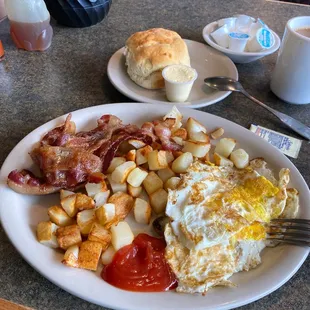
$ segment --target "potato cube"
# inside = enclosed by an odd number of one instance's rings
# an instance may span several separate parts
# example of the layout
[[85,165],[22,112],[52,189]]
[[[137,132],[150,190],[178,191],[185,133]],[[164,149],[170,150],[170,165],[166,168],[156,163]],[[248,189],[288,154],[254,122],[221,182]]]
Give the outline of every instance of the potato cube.
[[129,184],[128,185],[127,190],[129,195],[131,195],[133,197],[138,197],[142,191],[142,186],[136,187],[134,187]]
[[175,176],[175,173],[168,167],[169,168],[162,169],[157,172],[157,173],[160,178],[164,183],[170,178]]
[[151,151],[148,155],[148,161],[149,169],[152,170],[159,170],[168,167],[168,165],[166,151],[161,151],[163,150],[157,151],[159,150],[153,150],[155,151]]
[[61,200],[67,197],[68,196],[74,195],[75,193],[71,191],[61,189],[60,192],[60,198]]
[[114,157],[111,162],[109,168],[107,169],[107,173],[110,174],[120,165],[126,162],[126,159],[123,157]]
[[166,181],[164,185],[164,188],[167,192],[168,190],[169,189],[173,190],[175,189],[179,186],[181,179],[178,177],[172,177]]
[[136,150],[130,150],[126,155],[126,159],[127,161],[131,161],[135,162],[136,156]]
[[157,142],[153,142],[151,146],[152,146],[153,150],[161,150],[162,149],[162,145],[161,144]]
[[210,143],[210,139],[208,135],[205,133],[201,131],[199,132],[192,132],[190,136],[190,140],[200,142],[206,143]]
[[59,246],[56,236],[56,231],[58,228],[58,226],[50,221],[46,222],[40,222],[37,227],[37,238],[39,242],[47,246],[54,248],[58,248]]
[[184,142],[184,146],[182,150],[184,152],[188,152],[192,153],[192,155],[198,158],[201,158],[205,156],[209,151],[211,147],[211,144],[209,143],[194,141],[189,140]]
[[249,156],[247,152],[245,150],[241,149],[236,149],[238,150],[233,151],[230,156],[231,161],[234,163],[237,168],[241,169],[247,167],[249,164]]
[[94,198],[96,208],[97,208],[105,204],[106,202],[107,204],[107,201],[110,195],[110,190],[108,190],[104,192],[97,193]]
[[134,200],[129,194],[121,192],[119,192],[114,194],[109,198],[108,203],[111,203],[115,205],[115,210],[116,216],[119,221],[123,220],[129,213],[132,209],[134,202]]
[[65,251],[64,258],[63,257],[62,263],[67,266],[72,267],[78,268],[79,266],[78,261],[79,251],[79,247],[78,245],[74,245],[70,247]]
[[111,230],[112,237],[111,241],[114,248],[117,251],[121,248],[132,243],[134,236],[132,232],[130,227],[127,222],[121,221],[116,225],[112,225]]
[[77,223],[79,227],[82,234],[83,235],[87,235],[90,231],[93,224],[96,220],[96,218],[95,209],[92,209],[88,210],[84,210],[78,213],[77,214]]
[[99,222],[102,226],[104,226],[109,223],[115,220],[116,212],[115,205],[111,203],[107,203],[96,209],[96,216]]
[[172,162],[174,160],[174,156],[172,152],[173,151],[165,151],[166,159],[166,160],[168,164]]
[[150,203],[153,210],[156,214],[159,214],[164,212],[165,211],[167,202],[168,194],[168,193],[162,188],[151,194],[150,195]]
[[101,261],[103,265],[107,265],[111,263],[113,259],[116,252],[113,246],[112,245],[110,246],[102,253],[101,257]]
[[183,146],[184,142],[184,140],[182,138],[178,137],[171,137],[172,140],[176,143],[182,146]]
[[135,162],[131,161],[128,161],[120,165],[112,172],[111,177],[114,182],[118,183],[122,183],[126,182],[126,180],[129,174],[136,166]]
[[86,192],[87,190],[87,195],[92,198],[98,193],[107,191],[107,189],[108,189],[105,181],[102,181],[98,183],[92,183],[88,182],[85,186]]
[[188,152],[184,153],[175,159],[172,164],[172,170],[176,173],[185,173],[193,161],[193,157],[192,153]]
[[107,249],[111,242],[111,235],[108,230],[104,228],[104,227],[97,223],[94,223],[89,233],[88,238],[89,241],[94,241],[98,242],[102,244],[102,250],[103,250]]
[[233,167],[234,165],[234,163],[230,160],[225,157],[222,156],[216,153],[214,155],[214,161],[217,166],[228,166]]
[[[184,154],[182,151],[173,151],[173,155],[175,159],[180,156]],[[184,143],[183,144],[184,146]]]
[[182,140],[186,140],[187,138],[187,130],[184,128],[180,128],[178,129],[174,131],[173,130],[172,137],[178,137],[182,139]]
[[91,173],[88,177],[88,182],[91,183],[98,183],[105,182],[106,176],[101,172],[93,172],[95,173]]
[[127,181],[131,186],[135,187],[139,187],[148,174],[148,172],[141,169],[142,168],[136,167],[138,168],[133,169],[128,176]]
[[144,180],[143,183],[143,185],[145,189],[149,195],[161,188],[163,188],[163,182],[155,172],[151,171]]
[[137,197],[144,200],[149,203],[149,196],[145,190],[146,189],[142,189],[142,190],[139,196]]
[[77,193],[76,196],[75,208],[81,211],[82,210],[94,209],[95,208],[95,204],[94,200],[86,195],[81,193]]
[[154,150],[153,149],[151,146],[147,145],[146,146],[141,148],[137,150],[136,155],[136,163],[137,165],[141,165],[148,162],[148,153],[149,153]]
[[190,117],[190,119],[189,117],[186,124],[186,128],[188,133],[188,135],[191,140],[191,134],[195,132],[201,132],[206,133],[207,131],[206,127],[204,126],[196,120],[195,119]]
[[163,120],[170,119],[174,119],[176,120],[173,128],[179,129],[182,125],[182,121],[181,123],[183,117],[181,113],[179,111],[176,106],[172,106],[174,107],[163,117]]
[[72,194],[74,195],[66,196],[63,198],[62,198],[60,202],[62,207],[70,217],[74,217],[78,211],[75,206],[76,200],[76,194]]
[[129,145],[128,141],[123,141],[120,145],[118,149],[118,154],[126,154],[131,150],[135,148],[130,144]]
[[210,134],[212,139],[215,139],[213,140],[220,138],[224,133],[224,129],[220,127],[221,128],[219,128],[215,130]]
[[151,218],[151,214],[152,210],[150,205],[149,204],[149,203],[142,199],[138,198],[136,198],[133,209],[134,209],[134,216],[136,221],[141,224],[146,224],[147,226],[150,222]]
[[223,138],[221,139],[220,139],[215,148],[214,152],[227,158],[228,158],[231,153],[233,150],[236,144],[236,140],[228,138]]
[[65,226],[70,225],[74,223],[74,220],[59,206],[53,206],[49,208],[48,209],[48,214],[50,218],[51,221],[59,226]]
[[113,181],[111,175],[108,176],[109,183],[111,187],[113,193],[120,192],[127,192],[127,184],[126,182],[122,183],[115,182],[114,179]]
[[130,139],[129,141],[128,139],[128,143],[134,147],[135,149],[139,149],[145,146],[146,144],[142,141],[134,139]]
[[85,241],[81,243],[78,260],[78,266],[81,268],[96,271],[102,250],[102,246],[101,243],[93,241]]
[[56,234],[57,240],[59,244],[60,248],[64,249],[65,250],[72,246],[73,245],[79,244],[82,242],[81,233],[78,225],[71,225],[69,226],[61,227],[57,229]]

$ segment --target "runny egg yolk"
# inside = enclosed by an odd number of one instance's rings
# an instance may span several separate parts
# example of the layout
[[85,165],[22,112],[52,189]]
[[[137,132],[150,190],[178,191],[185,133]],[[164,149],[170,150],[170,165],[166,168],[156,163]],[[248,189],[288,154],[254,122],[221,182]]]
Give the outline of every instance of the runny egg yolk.
[[278,192],[280,190],[264,177],[260,175],[260,177],[253,179],[247,179],[244,184],[236,187],[229,192],[224,198],[227,203],[236,203],[242,206],[242,207],[246,212],[246,219],[250,221],[258,220],[266,222],[270,222],[270,214],[266,210],[264,206],[269,198],[274,197]]
[[245,227],[238,232],[238,233],[233,236],[234,240],[261,240],[266,238],[266,230],[263,224],[259,223],[260,222],[255,222],[255,223],[249,226]]

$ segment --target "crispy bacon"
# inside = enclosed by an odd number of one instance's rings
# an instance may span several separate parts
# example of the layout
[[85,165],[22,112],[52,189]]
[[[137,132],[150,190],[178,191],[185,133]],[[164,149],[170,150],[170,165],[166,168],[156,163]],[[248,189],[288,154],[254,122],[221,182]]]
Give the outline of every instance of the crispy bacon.
[[75,134],[76,127],[74,122],[71,122],[71,118],[72,116],[73,115],[69,114],[66,119],[64,124],[61,126],[57,127],[50,131],[43,137],[41,141],[41,145],[61,146],[63,145],[69,140],[70,136]]
[[137,127],[133,125],[123,125],[121,120],[115,116],[111,115],[104,115],[97,121],[98,125],[93,130],[75,133],[76,127],[69,114],[64,124],[48,132],[42,139],[39,147],[35,148],[30,154],[34,162],[39,166],[42,177],[36,177],[28,171],[24,170],[20,172],[16,171],[12,171],[8,177],[8,185],[14,190],[20,193],[41,195],[55,192],[61,189],[75,189],[87,182],[89,175],[98,172],[105,172],[109,166],[121,143],[130,139],[140,140],[147,144],[151,144],[157,137],[149,131]]
[[30,154],[34,162],[38,165],[48,184],[55,186],[70,189],[68,188],[73,188],[79,184],[86,181],[89,174],[102,171],[102,162],[99,157],[89,152],[82,149],[65,147],[43,146],[33,150]]
[[44,180],[34,176],[31,172],[27,170],[23,170],[19,172],[17,170],[13,170],[8,176],[7,182],[10,188],[17,192],[22,194],[35,195],[44,195],[54,193],[60,190],[62,188],[45,183]]
[[154,131],[156,136],[160,139],[162,146],[163,150],[176,151],[181,151],[182,147],[182,146],[170,140],[171,134],[171,129],[173,125],[171,122],[161,121],[154,121]]

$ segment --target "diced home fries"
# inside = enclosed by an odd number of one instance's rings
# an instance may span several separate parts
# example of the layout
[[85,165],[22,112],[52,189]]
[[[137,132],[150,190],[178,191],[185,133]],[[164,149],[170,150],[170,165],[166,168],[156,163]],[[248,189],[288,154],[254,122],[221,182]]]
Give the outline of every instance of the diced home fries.
[[[171,149],[162,144],[162,137],[157,137],[150,146],[140,140],[132,139],[121,144],[117,156],[113,158],[105,174],[95,173],[89,176],[89,182],[85,184],[85,191],[75,192],[64,190],[60,190],[60,205],[51,206],[48,210],[49,221],[39,223],[37,227],[37,238],[39,242],[47,246],[64,250],[64,255],[62,263],[70,267],[89,269],[95,271],[98,266],[99,261],[104,265],[109,264],[113,259],[115,252],[124,246],[132,243],[134,235],[129,225],[126,221],[127,216],[132,212],[134,220],[141,225],[150,225],[153,216],[165,213],[168,191],[177,189],[182,182],[182,176],[194,161],[199,160],[208,163],[212,157],[216,166],[229,166],[239,168],[245,168],[249,163],[249,156],[244,149],[234,149],[237,142],[232,138],[221,138],[216,144],[214,152],[210,152],[211,147],[210,136],[213,140],[220,138],[224,133],[224,128],[219,128],[208,134],[206,127],[193,118],[189,117],[184,128],[182,125],[182,114],[174,107],[161,121],[170,131],[170,141],[176,147]],[[153,123],[145,123],[151,126]]]

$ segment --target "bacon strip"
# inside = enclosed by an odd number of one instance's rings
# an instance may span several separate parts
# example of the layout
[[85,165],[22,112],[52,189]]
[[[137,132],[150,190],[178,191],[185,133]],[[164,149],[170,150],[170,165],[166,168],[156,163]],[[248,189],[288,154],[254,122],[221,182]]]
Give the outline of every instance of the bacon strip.
[[54,193],[59,191],[62,187],[57,187],[44,183],[42,179],[35,177],[31,172],[27,170],[23,170],[19,172],[17,170],[13,170],[8,176],[7,182],[8,186],[18,193],[32,195],[44,195]]
[[41,195],[55,192],[61,189],[75,189],[86,183],[89,175],[98,172],[105,172],[108,168],[118,149],[121,143],[130,139],[140,140],[147,144],[151,144],[154,139],[159,139],[150,131],[144,130],[132,125],[123,125],[121,120],[115,116],[111,115],[104,115],[97,121],[98,125],[93,130],[75,133],[76,127],[73,121],[71,123],[71,114],[69,114],[64,124],[48,132],[42,139],[39,147],[35,148],[30,154],[34,162],[39,166],[42,177],[36,177],[29,171],[23,170],[19,172],[15,170],[9,174],[7,182],[12,189],[20,193],[27,194]]

